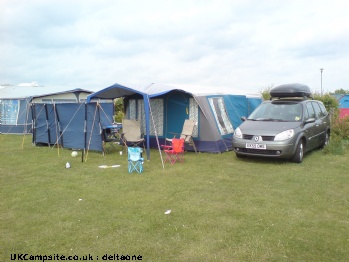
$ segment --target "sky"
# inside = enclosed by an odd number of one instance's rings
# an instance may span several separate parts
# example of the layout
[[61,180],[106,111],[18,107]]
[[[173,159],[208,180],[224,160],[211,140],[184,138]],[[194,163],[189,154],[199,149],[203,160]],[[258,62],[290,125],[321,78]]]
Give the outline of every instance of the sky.
[[155,83],[230,87],[248,92],[258,92],[277,85],[293,83],[307,84],[313,92],[331,92],[342,88],[349,91],[349,23],[348,19],[349,1],[345,0],[296,0],[290,1],[278,0],[196,0],[146,0],[0,0],[0,84],[17,85],[21,83],[35,82],[48,88],[52,86],[62,86],[71,89],[79,88],[95,91],[103,89],[117,83]]

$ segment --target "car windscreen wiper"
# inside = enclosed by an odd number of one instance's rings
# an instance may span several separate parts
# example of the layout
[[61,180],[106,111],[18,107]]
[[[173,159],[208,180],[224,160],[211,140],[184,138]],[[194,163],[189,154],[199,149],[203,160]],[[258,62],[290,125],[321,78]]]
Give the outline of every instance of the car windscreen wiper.
[[285,120],[281,119],[267,118],[260,118],[252,119],[248,118],[248,120],[255,121],[268,121],[281,122],[285,122]]

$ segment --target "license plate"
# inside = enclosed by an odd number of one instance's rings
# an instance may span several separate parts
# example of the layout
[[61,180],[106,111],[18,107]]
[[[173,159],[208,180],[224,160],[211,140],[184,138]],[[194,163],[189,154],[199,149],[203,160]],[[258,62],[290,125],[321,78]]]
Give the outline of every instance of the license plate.
[[246,143],[246,148],[257,149],[266,149],[266,145],[264,144],[258,144],[250,143]]

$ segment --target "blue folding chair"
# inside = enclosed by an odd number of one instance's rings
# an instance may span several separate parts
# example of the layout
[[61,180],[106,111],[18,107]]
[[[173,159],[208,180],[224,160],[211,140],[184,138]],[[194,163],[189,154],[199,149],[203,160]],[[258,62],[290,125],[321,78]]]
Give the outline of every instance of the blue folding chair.
[[131,173],[134,171],[138,172],[139,173],[143,172],[143,166],[144,158],[142,158],[142,155],[143,149],[139,147],[128,147],[128,172]]

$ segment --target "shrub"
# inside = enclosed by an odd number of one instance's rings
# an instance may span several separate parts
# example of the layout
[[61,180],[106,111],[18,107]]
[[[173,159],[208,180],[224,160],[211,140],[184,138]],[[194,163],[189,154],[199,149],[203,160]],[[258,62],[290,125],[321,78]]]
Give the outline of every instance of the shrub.
[[344,146],[343,139],[336,133],[332,131],[331,133],[330,140],[328,144],[324,149],[323,151],[325,154],[342,155],[344,152]]
[[339,104],[337,99],[328,93],[321,96],[320,94],[314,93],[313,98],[317,100],[322,101],[324,105],[331,115],[331,134],[329,143],[324,149],[324,153],[328,154],[341,155],[344,153],[344,148],[348,145],[347,140],[349,140],[349,117],[342,119],[339,118]]
[[260,90],[260,92],[264,100],[269,100],[271,96],[270,97],[270,92],[273,87],[273,84],[272,84],[269,86],[265,87]]
[[349,116],[346,116],[346,117],[339,119],[341,118],[337,118],[333,121],[332,126],[332,134],[334,134],[341,138],[342,139],[349,140]]
[[337,99],[328,93],[327,93],[322,96],[320,94],[316,93],[314,93],[313,98],[322,102],[323,102],[324,106],[326,107],[327,111],[332,113],[332,116],[334,119],[338,117],[339,115],[339,104]]
[[123,118],[124,118],[124,108],[123,99],[121,98],[119,98],[115,100],[114,105],[115,109],[115,113],[114,118],[115,122],[117,122],[121,123]]
[[118,111],[116,115],[114,116],[115,120],[116,121],[114,122],[121,123],[123,118],[124,118],[124,112],[122,111]]
[[331,130],[330,142],[329,143],[324,149],[324,153],[327,154],[341,155],[344,153],[344,149],[348,146],[349,138],[349,116],[346,117],[341,119],[337,117],[332,121]]

